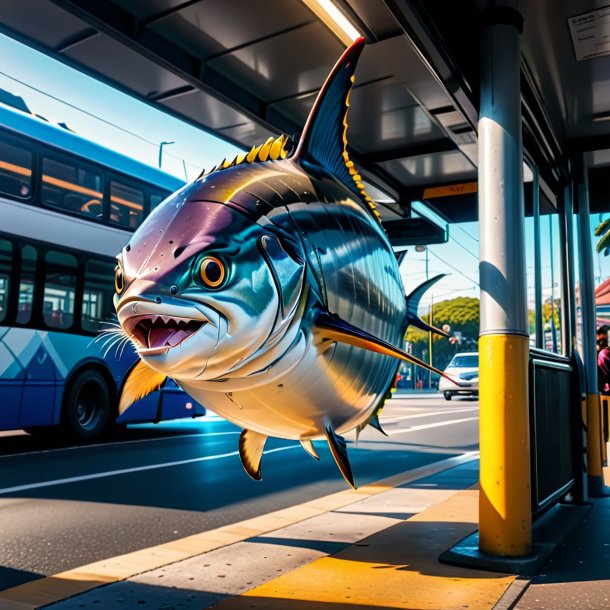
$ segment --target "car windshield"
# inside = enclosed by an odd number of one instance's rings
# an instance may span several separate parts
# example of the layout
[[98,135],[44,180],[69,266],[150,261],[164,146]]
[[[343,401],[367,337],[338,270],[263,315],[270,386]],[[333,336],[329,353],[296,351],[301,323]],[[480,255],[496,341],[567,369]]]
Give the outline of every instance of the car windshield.
[[454,357],[450,364],[451,367],[463,367],[461,368],[470,367],[478,367],[478,354],[474,354],[470,355],[459,355]]

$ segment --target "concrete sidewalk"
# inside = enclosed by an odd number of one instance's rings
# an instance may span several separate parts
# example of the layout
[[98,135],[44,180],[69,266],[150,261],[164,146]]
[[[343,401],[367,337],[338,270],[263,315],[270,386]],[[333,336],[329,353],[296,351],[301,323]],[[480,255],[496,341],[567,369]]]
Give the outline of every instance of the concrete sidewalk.
[[54,610],[113,609],[197,610],[213,607],[219,610],[254,608],[266,609],[325,610],[373,608],[392,609],[529,609],[610,608],[610,527],[610,499],[595,500],[592,508],[555,551],[538,576],[530,580],[508,574],[468,569],[439,563],[438,556],[477,528],[478,464],[476,453],[448,460],[356,490],[348,490],[295,507],[118,558],[114,558],[31,583],[0,593],[0,610],[28,610],[45,606]]

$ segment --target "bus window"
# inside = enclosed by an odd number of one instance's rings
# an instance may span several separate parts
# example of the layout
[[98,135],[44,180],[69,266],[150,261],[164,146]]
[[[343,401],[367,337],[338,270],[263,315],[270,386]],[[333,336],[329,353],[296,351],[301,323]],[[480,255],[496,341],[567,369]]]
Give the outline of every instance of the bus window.
[[49,251],[46,255],[45,266],[45,279],[43,309],[43,315],[45,323],[48,327],[66,329],[71,327],[73,323],[76,283],[77,260],[74,256],[53,251]]
[[22,145],[17,145],[2,136],[0,139],[0,192],[19,199],[30,199],[32,192],[32,176],[33,154],[31,150]]
[[68,161],[64,162],[44,157],[42,165],[43,169],[41,199],[44,205],[64,210],[76,215],[84,216],[90,218],[102,218],[103,206],[102,202],[103,198],[102,178],[100,174]]
[[114,180],[110,182],[110,219],[111,223],[127,228],[136,229],[142,221],[144,216],[144,195],[143,191]]
[[34,286],[37,256],[37,251],[33,246],[27,245],[22,247],[21,254],[21,273],[19,289],[19,293],[18,310],[16,320],[17,324],[25,324],[29,323],[32,315],[32,308],[34,293]]
[[12,244],[8,241],[0,238],[0,322],[2,322],[6,316],[9,296],[10,276],[12,259]]
[[152,210],[156,208],[163,200],[167,198],[168,194],[166,192],[165,194],[159,193],[154,193],[150,195],[150,210],[152,213]]
[[113,302],[115,265],[109,262],[93,260],[87,260],[85,264],[85,275],[81,322],[82,329],[91,332],[96,332],[100,330],[100,323],[115,319]]

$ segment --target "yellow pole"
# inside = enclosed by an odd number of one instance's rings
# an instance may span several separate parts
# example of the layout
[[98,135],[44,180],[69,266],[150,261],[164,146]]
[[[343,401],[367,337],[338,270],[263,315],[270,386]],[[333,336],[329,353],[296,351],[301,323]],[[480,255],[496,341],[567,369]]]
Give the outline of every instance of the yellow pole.
[[598,477],[603,485],[603,472],[602,468],[603,456],[602,443],[604,442],[603,435],[602,416],[600,398],[600,394],[587,394],[586,404],[587,422],[587,444],[588,466],[588,473],[589,477]]
[[491,5],[483,20],[480,107],[478,127],[480,260],[481,311],[479,348],[480,416],[480,445],[479,550],[489,555],[519,557],[532,553],[531,481],[528,393],[529,327],[527,312],[523,186],[523,164],[520,86],[520,34],[524,21],[515,8],[503,6]]
[[480,461],[479,542],[481,551],[492,555],[511,556],[522,556],[530,554],[532,550],[529,423],[528,408],[528,364],[529,342],[526,336],[499,334],[481,336],[479,341],[480,369]]

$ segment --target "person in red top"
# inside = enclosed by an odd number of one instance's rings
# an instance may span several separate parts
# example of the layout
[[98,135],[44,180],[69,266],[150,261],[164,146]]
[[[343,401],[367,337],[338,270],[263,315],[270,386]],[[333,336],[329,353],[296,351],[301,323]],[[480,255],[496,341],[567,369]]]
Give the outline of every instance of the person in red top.
[[608,347],[608,332],[609,328],[606,324],[597,328],[597,353],[598,375],[598,388],[601,394],[610,394],[610,350]]

